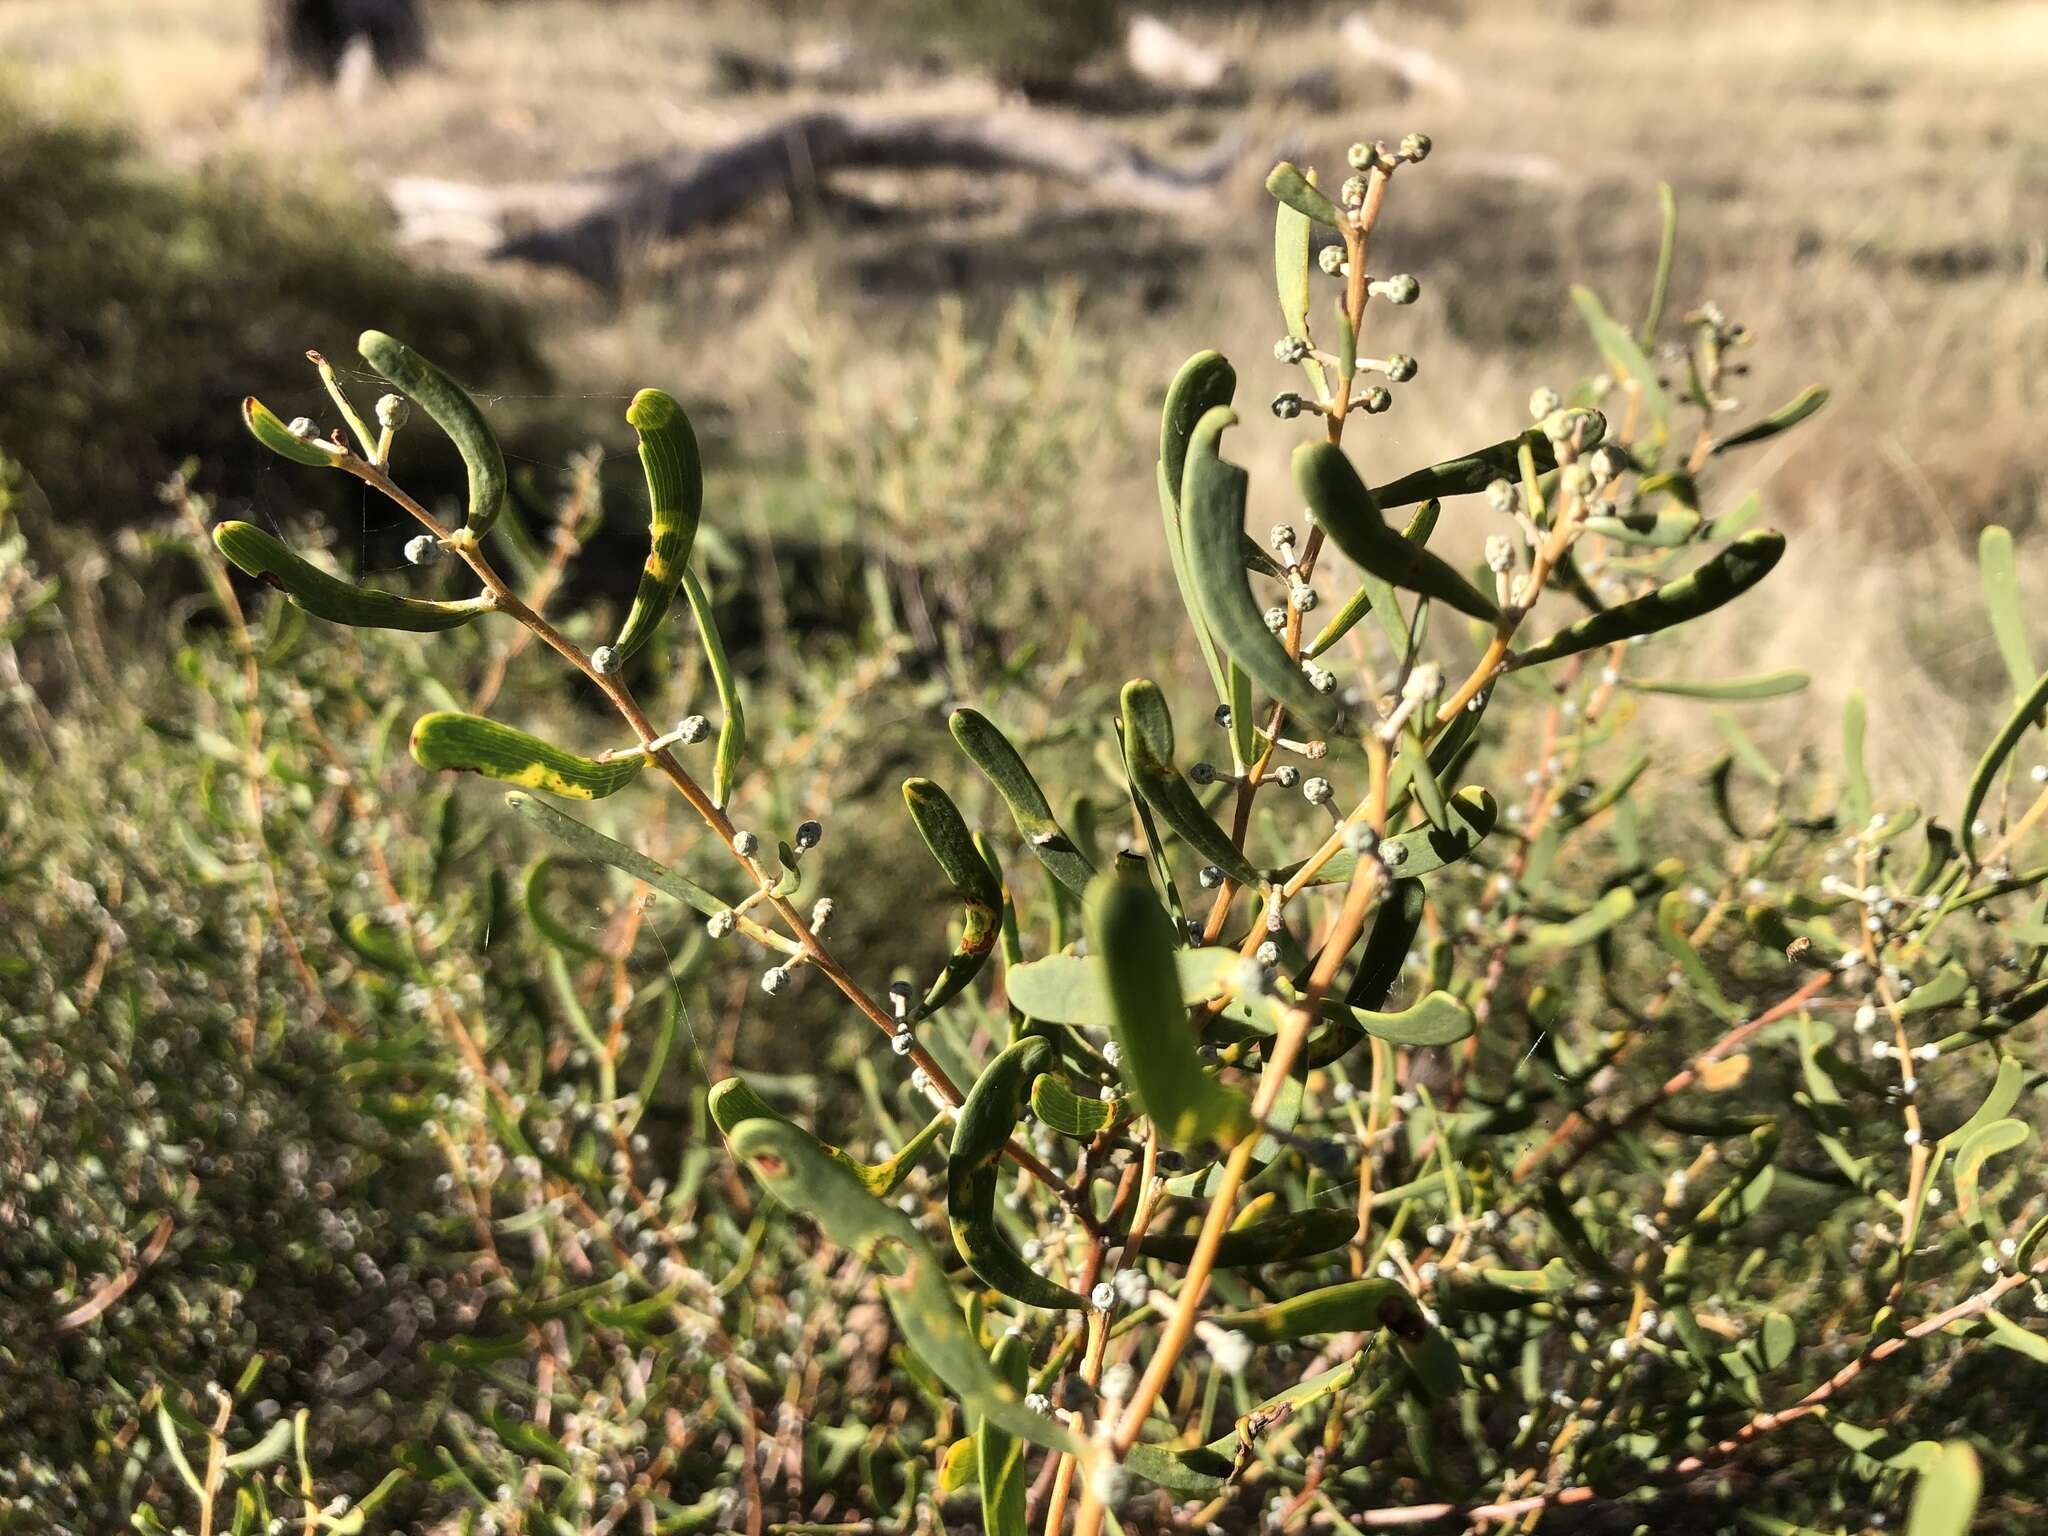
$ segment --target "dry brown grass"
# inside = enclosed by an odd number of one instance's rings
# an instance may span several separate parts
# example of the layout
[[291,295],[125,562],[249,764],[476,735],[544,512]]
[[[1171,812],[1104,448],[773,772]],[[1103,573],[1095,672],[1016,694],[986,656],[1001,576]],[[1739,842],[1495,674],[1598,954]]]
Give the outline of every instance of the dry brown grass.
[[[1440,155],[1398,187],[1380,254],[1424,277],[1425,302],[1386,321],[1388,344],[1419,355],[1424,371],[1360,447],[1389,472],[1503,435],[1533,383],[1569,384],[1590,362],[1563,291],[1576,278],[1635,313],[1655,246],[1655,182],[1675,182],[1684,214],[1675,306],[1711,295],[1760,334],[1746,394],[1760,409],[1822,380],[1836,401],[1806,432],[1739,465],[1726,490],[1760,489],[1794,543],[1784,571],[1724,625],[1712,671],[1797,663],[1819,679],[1806,703],[1755,710],[1761,734],[1792,744],[1832,741],[1839,697],[1858,680],[1873,694],[1873,755],[1901,790],[1928,796],[1954,787],[1960,746],[1984,736],[2004,684],[1975,610],[1974,531],[1986,521],[2033,522],[2048,458],[2036,421],[2048,392],[2048,126],[2034,106],[2048,64],[2048,5],[1747,1],[1687,9],[1641,0],[1539,6],[1376,4],[1375,26],[1456,66],[1463,93],[1410,95],[1333,40],[1345,9],[1198,7],[1180,19],[1244,60],[1249,89],[1242,103],[1111,114],[1106,127],[1183,155],[1236,127],[1260,147],[1221,204],[1190,209],[1185,227],[1103,211],[1072,190],[999,179],[867,177],[804,209],[776,200],[732,226],[640,254],[621,293],[600,296],[557,274],[500,274],[548,307],[566,392],[656,378],[731,406],[727,461],[787,457],[805,429],[790,383],[810,355],[849,371],[820,385],[843,408],[860,359],[927,331],[933,292],[958,292],[984,323],[1014,295],[1071,280],[1117,379],[1077,389],[1083,408],[1119,412],[1137,441],[1147,429],[1141,389],[1202,342],[1246,360],[1246,397],[1283,386],[1265,359],[1277,328],[1262,270],[1268,230],[1255,160],[1284,146],[1333,167],[1350,137],[1427,129]],[[541,179],[712,141],[807,98],[707,93],[706,51],[717,43],[767,52],[874,29],[864,8],[539,0],[434,6],[441,67],[344,111],[318,95],[253,106],[254,7],[207,0],[102,0],[0,7],[0,52],[26,61],[48,91],[118,100],[168,156],[189,161],[244,154],[372,188],[391,173]],[[1082,547],[1124,525],[1151,531],[1149,454],[1102,451],[1070,496],[1016,509],[1046,537]],[[1237,445],[1264,488],[1256,519],[1286,514],[1281,460],[1294,434],[1252,422]],[[1558,182],[1503,179],[1486,168],[1510,153],[1555,163]],[[1299,81],[1320,68],[1338,104],[1322,111]],[[2048,592],[2048,547],[2024,555],[2035,592]],[[869,397],[901,369],[858,377]]]

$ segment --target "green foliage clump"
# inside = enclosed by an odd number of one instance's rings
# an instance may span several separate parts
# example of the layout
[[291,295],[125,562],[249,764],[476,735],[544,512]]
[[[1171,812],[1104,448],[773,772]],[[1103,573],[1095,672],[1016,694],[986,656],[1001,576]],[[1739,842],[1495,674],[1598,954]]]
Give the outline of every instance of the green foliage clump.
[[1126,509],[1104,489],[1122,460],[1129,425],[1148,405],[1110,345],[1081,322],[1079,290],[1064,287],[1012,303],[984,336],[957,299],[941,298],[929,323],[895,346],[879,347],[828,312],[806,314],[801,374],[789,374],[791,393],[774,407],[801,425],[801,475],[788,487],[769,480],[747,488],[747,498],[778,526],[815,530],[856,557],[872,622],[887,631],[902,612],[916,631],[971,626],[993,635],[1036,631],[1071,581],[1060,549],[1015,538],[1015,520],[1038,508],[1057,509],[1080,538],[1116,526]]
[[[1822,404],[1819,390],[1752,418],[1721,389],[1743,329],[1707,303],[1666,324],[1674,210],[1639,323],[1576,291],[1599,370],[1465,455],[1381,479],[1359,447],[1420,365],[1393,345],[1419,280],[1369,268],[1375,229],[1430,143],[1357,144],[1334,195],[1309,171],[1275,167],[1276,417],[1300,433],[1291,479],[1309,525],[1250,529],[1237,365],[1197,352],[1166,389],[1156,452],[1160,536],[1187,610],[1113,696],[1078,684],[1066,660],[988,665],[963,612],[920,660],[825,657],[791,702],[763,694],[727,646],[693,433],[671,395],[632,416],[649,482],[648,574],[627,617],[549,608],[593,518],[574,508],[549,551],[490,492],[504,458],[487,419],[419,353],[370,331],[363,360],[395,387],[366,421],[331,371],[332,435],[248,405],[250,430],[309,477],[340,472],[415,517],[431,597],[370,591],[229,519],[195,542],[279,591],[252,611],[221,578],[219,636],[183,657],[200,723],[141,722],[212,763],[170,849],[220,892],[211,946],[165,1011],[215,1020],[178,1041],[239,1066],[189,1069],[213,1101],[285,1068],[330,1076],[352,1102],[303,1110],[398,1161],[430,1146],[445,1172],[345,1194],[409,1244],[407,1282],[464,1299],[443,1333],[338,1340],[350,1387],[370,1372],[383,1464],[330,1427],[353,1410],[331,1378],[243,1417],[264,1370],[137,1352],[89,1402],[122,1473],[90,1491],[146,1528],[378,1518],[449,1518],[468,1530],[931,1529],[950,1514],[993,1531],[1591,1522],[1616,1529],[1866,1529],[1909,1503],[1916,1532],[2026,1528],[2042,1466],[2042,1410],[1988,1384],[2048,1360],[2048,1208],[2033,1147],[2043,1076],[2027,1057],[2048,997],[2048,865],[2036,865],[2048,770],[2031,762],[2044,696],[2006,537],[1985,539],[1984,593],[2015,695],[1954,820],[1883,803],[1865,771],[1860,697],[1831,765],[1775,763],[1737,715],[1807,687],[1797,668],[1703,682],[1670,662],[1708,614],[1770,599],[1783,542],[1724,472]],[[7,863],[40,924],[83,913],[75,937],[17,952],[40,1011],[7,1026],[24,1064],[126,1057],[129,946],[107,939],[132,882],[87,847]],[[144,1262],[131,1195],[120,1243],[37,1259],[82,1336],[206,1262],[241,1296],[263,1276],[177,1242]],[[454,439],[470,470],[469,521],[448,525],[390,472],[409,395]],[[1701,778],[1653,761],[1630,728],[1650,696],[1695,700],[1727,749]],[[877,763],[899,771],[909,839],[876,855],[885,798],[847,771],[845,723],[876,702]],[[534,735],[537,694],[505,687],[519,657],[566,664],[593,706]],[[113,1122],[51,1176],[84,1208]],[[219,1112],[177,1127],[199,1156],[246,1153]],[[1454,518],[1494,528],[1469,566],[1432,544]],[[927,753],[902,723],[941,704],[956,753]],[[503,785],[502,807],[412,776],[415,766]],[[897,946],[844,943],[856,907],[878,909]],[[497,839],[518,825],[541,845],[516,879]],[[38,1479],[83,1497],[80,1453]],[[768,1046],[746,1037],[758,1010],[786,1022]]]
[[[373,315],[387,320],[465,376],[532,382],[540,368],[515,308],[458,279],[420,275],[377,238],[364,235],[360,211],[342,199],[269,188],[247,167],[184,176],[154,169],[115,128],[48,114],[0,84],[0,204],[7,208],[8,239],[0,245],[0,442],[70,517],[110,530],[147,520],[156,483],[189,456],[199,455],[224,493],[249,498],[266,467],[222,409],[308,345],[334,346]],[[295,387],[278,403],[299,415],[303,390]]]
[[[419,1355],[388,1347],[446,1330],[459,1271],[420,1264],[422,1239],[434,1229],[434,1151],[415,1136],[421,1117],[392,1096],[404,1072],[381,1080],[354,1022],[332,1006],[302,1016],[297,932],[323,923],[329,888],[347,889],[360,848],[350,836],[310,863],[307,847],[276,841],[279,827],[303,827],[314,807],[309,779],[280,791],[259,835],[249,817],[246,743],[211,705],[239,685],[235,657],[198,646],[179,656],[186,689],[171,695],[158,663],[142,678],[93,674],[95,711],[31,715],[22,696],[10,700],[0,762],[0,1034],[0,1167],[6,1168],[0,1294],[0,1504],[0,1530],[113,1530],[148,1492],[158,1444],[119,1437],[167,1383],[231,1382],[252,1360],[272,1367],[235,1426],[261,1436],[293,1405],[319,1401],[312,1447],[339,1474],[364,1466],[362,1431],[398,1400],[430,1389]],[[378,1042],[389,1053],[417,1027],[407,1011],[392,1010]],[[16,594],[0,555],[0,636]],[[374,1438],[371,1480],[386,1468]],[[148,704],[126,703],[131,682]]]

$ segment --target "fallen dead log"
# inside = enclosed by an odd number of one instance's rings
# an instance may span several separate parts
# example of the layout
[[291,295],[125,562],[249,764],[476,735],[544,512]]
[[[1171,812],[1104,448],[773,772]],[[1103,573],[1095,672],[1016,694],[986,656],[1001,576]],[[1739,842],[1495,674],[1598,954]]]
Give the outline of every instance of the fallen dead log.
[[397,178],[386,187],[404,239],[470,247],[486,255],[568,267],[602,282],[615,276],[622,251],[634,240],[675,237],[730,216],[763,197],[786,190],[804,191],[837,169],[1022,171],[1081,186],[1101,201],[1157,211],[1179,211],[1223,182],[1245,154],[1245,140],[1228,136],[1193,165],[1170,165],[1070,117],[1019,106],[989,111],[938,115],[841,110],[807,112],[766,125],[710,150],[636,163],[601,175],[560,182],[486,186],[416,177]]
[[1161,18],[1142,11],[1131,18],[1126,35],[1126,61],[1132,72],[1158,89],[1198,96],[1220,90],[1232,77],[1235,70],[1227,53],[1199,44]]

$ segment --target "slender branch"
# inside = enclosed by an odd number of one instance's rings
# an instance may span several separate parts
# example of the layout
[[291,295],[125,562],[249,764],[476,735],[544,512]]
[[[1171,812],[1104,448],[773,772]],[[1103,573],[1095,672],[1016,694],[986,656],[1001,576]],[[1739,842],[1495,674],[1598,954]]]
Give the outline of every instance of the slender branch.
[[1988,1288],[1886,1340],[1848,1362],[1837,1372],[1787,1408],[1759,1414],[1732,1435],[1704,1451],[1679,1462],[1669,1475],[1681,1478],[1731,1458],[1761,1436],[1789,1422],[1815,1412],[1857,1380],[1866,1369],[1893,1356],[1912,1343],[1990,1310],[2005,1295],[2029,1282],[2040,1270],[2030,1273],[2021,1271],[2004,1274]]
[[[1384,163],[1376,163],[1369,177],[1366,195],[1353,223],[1341,231],[1346,243],[1347,274],[1343,322],[1350,328],[1354,358],[1362,342],[1365,316],[1370,299],[1368,263],[1371,237],[1380,215],[1392,174]],[[1288,718],[1285,704],[1274,703],[1265,732],[1267,745],[1255,763],[1247,765],[1236,792],[1231,841],[1242,852],[1256,795],[1264,781]],[[1325,419],[1328,442],[1340,443],[1349,411],[1353,373],[1342,376]],[[1290,582],[1282,641],[1291,659],[1300,660],[1304,644],[1304,612],[1295,602],[1294,587]],[[1204,943],[1214,944],[1220,937],[1238,887],[1227,879],[1219,890],[1204,928]],[[1305,585],[1315,572],[1325,539],[1322,527],[1310,528],[1294,572]],[[1302,887],[1291,882],[1282,899],[1291,899]]]
[[[599,689],[636,734],[643,749],[652,748],[661,736],[621,678],[599,672],[589,655],[519,597],[488,560],[473,533],[448,528],[379,467],[347,452],[336,457],[336,466],[381,492],[422,524],[434,538],[461,558],[493,598],[497,609],[525,627]],[[837,961],[788,899],[774,892],[775,880],[756,859],[739,851],[733,821],[666,747],[645,753],[742,866],[816,968],[888,1037],[894,1039],[898,1022]],[[1050,1189],[1091,1234],[1097,1227],[1083,1200],[1070,1192],[1043,1161],[1013,1142],[1004,1149],[1011,1160]],[[921,1044],[914,1042],[908,1056],[949,1104],[958,1107],[965,1098],[941,1065]]]
[[[1284,1017],[1266,1057],[1251,1109],[1253,1125],[1233,1149],[1215,1189],[1170,1320],[1112,1435],[1116,1455],[1125,1455],[1137,1441],[1151,1411],[1192,1336],[1222,1239],[1229,1227],[1250,1160],[1302,1046],[1319,1014],[1320,1003],[1385,884],[1384,869],[1376,859],[1359,859],[1340,917],[1299,999]],[[1366,738],[1372,764],[1374,828],[1384,830],[1388,776],[1388,749],[1376,736]],[[1093,1486],[1088,1486],[1076,1521],[1075,1536],[1097,1536],[1103,1511]]]
[[[1830,969],[1815,973],[1784,999],[1754,1018],[1734,1026],[1658,1087],[1649,1097],[1615,1118],[1594,1121],[1574,1110],[1544,1144],[1525,1155],[1515,1167],[1514,1179],[1518,1184],[1530,1178],[1556,1146],[1573,1142],[1565,1159],[1546,1173],[1546,1180],[1553,1182],[1574,1168],[1584,1157],[1612,1138],[1636,1126],[1664,1104],[1692,1086],[1706,1067],[1732,1053],[1759,1031],[1799,1011],[1835,979],[1836,973]],[[1590,1127],[1589,1134],[1578,1136],[1579,1131]]]
[[[1702,1451],[1683,1459],[1651,1481],[1669,1486],[1736,1457],[1763,1436],[1788,1423],[1822,1410],[1830,1400],[1853,1384],[1869,1367],[1892,1357],[1912,1343],[1984,1313],[2006,1295],[2035,1278],[2039,1271],[2006,1274],[1986,1289],[1888,1339],[1853,1360],[1787,1408],[1758,1414],[1733,1434]],[[1349,1517],[1356,1526],[1377,1529],[1422,1525],[1453,1518],[1462,1519],[1469,1527],[1521,1518],[1550,1509],[1594,1502],[1603,1496],[1590,1487],[1576,1486],[1550,1492],[1484,1504],[1464,1505],[1447,1502],[1371,1510]]]

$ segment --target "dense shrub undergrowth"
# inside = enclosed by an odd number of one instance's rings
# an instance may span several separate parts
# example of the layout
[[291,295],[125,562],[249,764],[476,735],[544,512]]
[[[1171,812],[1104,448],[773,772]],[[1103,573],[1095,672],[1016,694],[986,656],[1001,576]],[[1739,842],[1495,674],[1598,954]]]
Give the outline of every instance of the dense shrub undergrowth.
[[541,371],[517,307],[459,279],[419,274],[363,225],[362,210],[341,190],[325,197],[284,190],[247,164],[184,175],[154,167],[120,129],[33,105],[17,84],[0,74],[0,207],[7,209],[8,238],[0,244],[0,441],[69,521],[115,532],[149,504],[155,484],[189,456],[199,455],[223,495],[254,500],[269,468],[234,427],[232,404],[258,380],[274,382],[293,405],[306,393],[295,362],[308,346],[336,347],[373,316],[402,327],[473,375],[497,378],[500,388],[530,387]]
[[[924,614],[881,579],[863,641],[744,656],[721,644],[746,567],[718,560],[689,421],[658,389],[634,398],[653,537],[639,594],[625,617],[560,596],[600,515],[590,474],[569,478],[554,530],[503,508],[503,455],[469,398],[414,351],[373,331],[361,351],[395,393],[288,426],[251,401],[244,419],[297,477],[354,477],[419,518],[418,573],[361,588],[170,481],[147,550],[188,552],[212,597],[167,615],[160,647],[116,645],[99,618],[122,563],[56,565],[34,506],[0,512],[0,662],[35,645],[72,701],[54,713],[17,687],[0,722],[0,1529],[605,1531],[1027,1529],[1861,1531],[1909,1517],[1916,1536],[2038,1523],[2041,1363],[2038,1009],[2047,996],[2036,674],[2006,537],[1985,537],[1984,594],[2016,694],[1959,811],[1893,805],[1863,771],[1860,703],[1827,765],[1775,763],[1749,742],[1739,710],[1800,707],[1794,667],[1717,683],[1665,682],[1689,620],[1720,604],[1810,600],[1767,579],[1781,544],[1729,471],[1819,402],[1738,418],[1718,386],[1742,330],[1709,304],[1679,315],[1660,268],[1640,322],[1579,294],[1601,371],[1470,458],[1388,476],[1371,433],[1416,367],[1398,341],[1415,278],[1367,271],[1373,228],[1429,146],[1360,146],[1335,200],[1289,165],[1273,175],[1282,337],[1273,360],[1190,359],[1163,407],[1160,513],[1065,557],[1088,581],[1163,536],[1189,612],[1109,669],[1007,615],[994,643],[977,610],[999,567],[973,539]],[[828,433],[826,477],[861,483],[913,569],[929,479],[948,455],[1053,478],[1061,433],[960,427],[931,447]],[[1254,430],[1299,431],[1300,527],[1246,530],[1244,480],[1222,445]],[[1727,755],[1690,783],[1632,740],[1644,694],[1693,696]],[[384,451],[443,429],[469,465],[466,520],[409,497]],[[1428,549],[1438,517],[1489,521],[1488,568],[1466,572]],[[1234,424],[1231,397],[1273,393],[1277,429]]]

